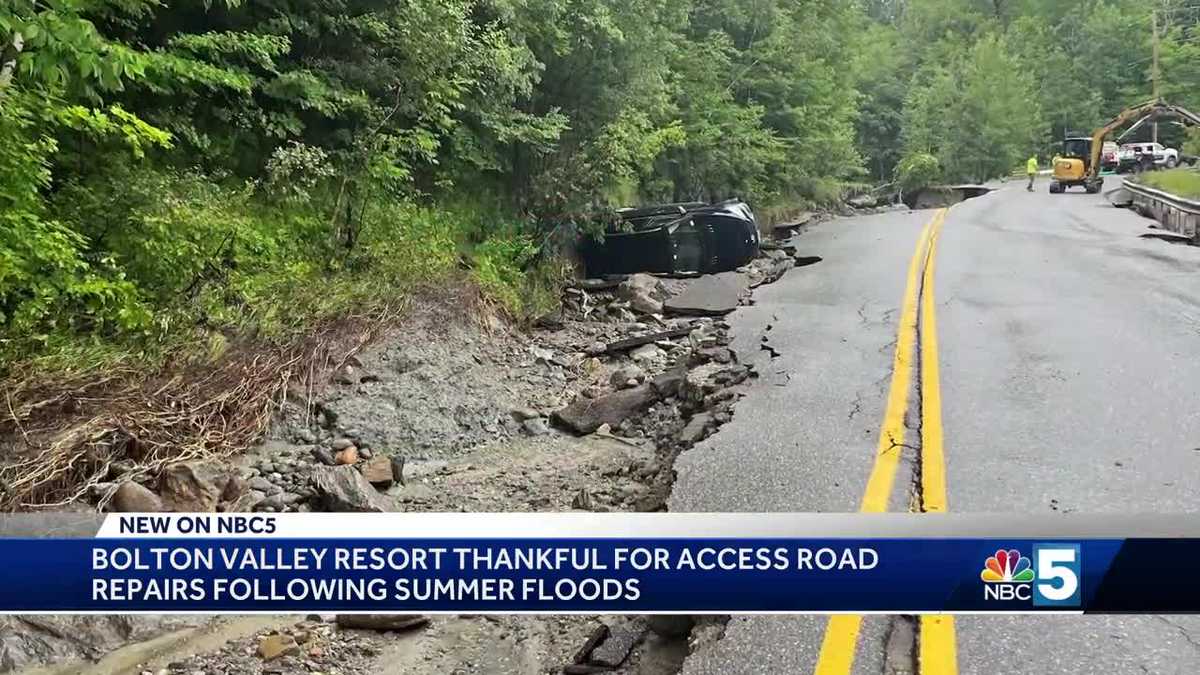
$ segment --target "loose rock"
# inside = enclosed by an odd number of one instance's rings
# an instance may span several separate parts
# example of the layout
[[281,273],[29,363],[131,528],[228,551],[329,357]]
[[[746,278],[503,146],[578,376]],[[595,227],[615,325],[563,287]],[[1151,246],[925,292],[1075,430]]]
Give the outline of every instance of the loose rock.
[[332,452],[326,448],[318,446],[313,446],[310,451],[313,457],[321,464],[327,466],[335,466],[337,462]]
[[183,463],[169,466],[162,474],[159,481],[159,492],[164,504],[168,509],[179,512],[209,512],[214,511],[222,492],[213,481],[216,473],[212,467],[199,463]]
[[603,424],[618,425],[629,417],[644,410],[654,403],[658,398],[654,389],[649,385],[643,385],[632,389],[616,392],[594,399],[581,398],[567,407],[554,413],[553,420],[580,434],[591,434]]
[[117,488],[110,503],[110,510],[117,512],[161,512],[165,509],[162,501],[154,492],[133,481],[126,481]]
[[358,462],[359,457],[357,449],[353,446],[350,446],[337,452],[335,456],[335,463],[339,465],[352,465]]
[[362,474],[371,485],[379,489],[387,489],[393,484],[395,480],[391,458],[384,456],[379,456],[364,464],[362,468]]
[[543,436],[550,433],[549,425],[545,419],[540,417],[525,420],[522,426],[527,433],[531,436]]
[[645,380],[645,372],[637,366],[629,365],[618,369],[614,371],[610,378],[610,383],[614,388],[619,389],[629,388],[629,382],[633,382],[633,387]]
[[263,637],[259,642],[258,651],[260,657],[265,661],[270,661],[283,656],[294,656],[300,654],[300,649],[293,636],[282,634],[274,634]]

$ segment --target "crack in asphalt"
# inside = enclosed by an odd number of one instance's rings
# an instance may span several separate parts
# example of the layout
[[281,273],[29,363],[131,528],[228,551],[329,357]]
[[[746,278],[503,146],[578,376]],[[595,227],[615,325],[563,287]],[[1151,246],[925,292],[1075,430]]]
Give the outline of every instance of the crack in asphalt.
[[1200,642],[1189,633],[1188,629],[1183,626],[1176,623],[1164,616],[1156,615],[1154,618],[1177,630],[1180,634],[1190,645],[1200,651]]
[[852,408],[848,416],[848,420],[853,420],[858,415],[862,413],[864,398],[862,392],[856,392],[856,397],[852,404]]

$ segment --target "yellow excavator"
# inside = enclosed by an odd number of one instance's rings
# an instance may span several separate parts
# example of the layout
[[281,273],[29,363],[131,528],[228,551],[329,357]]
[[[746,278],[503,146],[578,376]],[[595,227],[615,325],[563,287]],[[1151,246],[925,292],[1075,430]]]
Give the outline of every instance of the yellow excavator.
[[1180,107],[1158,99],[1125,110],[1107,124],[1095,131],[1091,137],[1075,137],[1064,139],[1061,155],[1053,167],[1053,177],[1049,187],[1050,193],[1061,193],[1071,186],[1083,186],[1089,194],[1102,190],[1103,179],[1100,175],[1102,150],[1105,140],[1110,133],[1127,123],[1140,118],[1176,117],[1188,124],[1200,126],[1200,116]]

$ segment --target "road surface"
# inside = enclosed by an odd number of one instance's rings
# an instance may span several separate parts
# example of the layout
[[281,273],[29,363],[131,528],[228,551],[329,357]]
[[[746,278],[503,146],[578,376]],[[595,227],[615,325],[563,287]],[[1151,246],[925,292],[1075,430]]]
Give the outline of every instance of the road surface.
[[[1140,237],[1151,222],[1082,191],[1050,196],[1042,183],[1032,195],[1014,185],[954,207],[936,224],[937,211],[899,212],[825,223],[797,239],[804,253],[824,260],[756,293],[756,305],[733,315],[740,355],[756,361],[761,378],[739,405],[735,419],[717,435],[679,458],[671,511],[825,512],[938,510],[962,512],[1077,513],[1191,512],[1200,504],[1200,358],[1200,249]],[[962,673],[1115,673],[1192,674],[1200,672],[1200,617],[1038,617],[963,617],[940,629],[927,657]],[[759,617],[731,619],[724,640],[688,659],[683,672],[693,675],[737,673],[873,673],[911,670],[916,648],[892,618],[867,616],[858,627],[815,617]],[[894,408],[897,389],[913,394],[919,385],[896,381],[895,345],[906,336],[902,324],[918,243],[940,224],[927,309],[936,319],[936,362],[942,413],[940,470],[920,442],[920,403]],[[891,482],[878,482],[881,436],[890,430],[909,436]],[[920,462],[944,484],[933,489],[913,477]]]

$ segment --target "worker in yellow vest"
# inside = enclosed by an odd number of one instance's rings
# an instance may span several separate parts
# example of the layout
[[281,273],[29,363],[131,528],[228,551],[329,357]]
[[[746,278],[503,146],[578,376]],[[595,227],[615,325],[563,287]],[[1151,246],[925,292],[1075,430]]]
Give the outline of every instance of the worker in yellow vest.
[[1035,178],[1038,172],[1038,159],[1036,154],[1031,156],[1027,163],[1027,172],[1029,180],[1027,187],[1027,191],[1034,192],[1034,186]]

